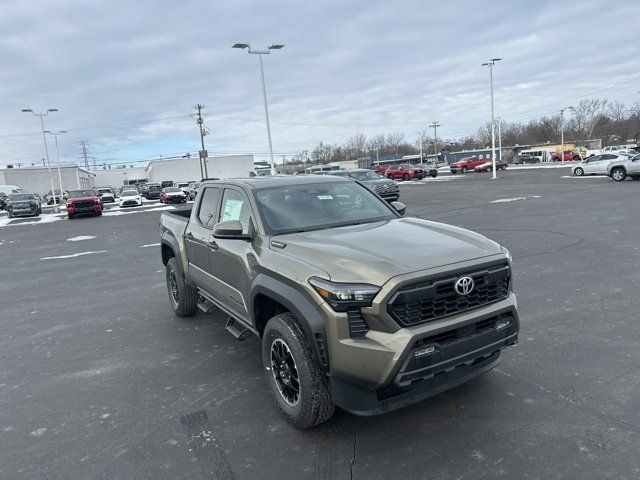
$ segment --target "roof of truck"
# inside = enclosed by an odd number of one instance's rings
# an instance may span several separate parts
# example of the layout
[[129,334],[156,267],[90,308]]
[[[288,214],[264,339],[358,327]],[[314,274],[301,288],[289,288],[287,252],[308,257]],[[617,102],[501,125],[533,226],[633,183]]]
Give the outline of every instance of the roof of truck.
[[242,178],[234,178],[223,180],[203,182],[203,185],[230,184],[241,185],[252,189],[276,187],[280,186],[325,183],[330,183],[340,181],[348,182],[353,181],[349,178],[345,178],[337,176],[317,175],[276,175],[274,176],[261,176]]

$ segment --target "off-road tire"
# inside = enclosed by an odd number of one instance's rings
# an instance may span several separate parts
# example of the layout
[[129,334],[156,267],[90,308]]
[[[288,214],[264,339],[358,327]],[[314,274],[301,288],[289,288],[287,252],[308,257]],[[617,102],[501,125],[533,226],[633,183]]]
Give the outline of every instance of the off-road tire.
[[617,167],[619,168],[614,168],[611,172],[611,176],[614,181],[620,182],[625,180],[627,175],[626,174],[625,169]]
[[[178,263],[175,257],[171,257],[167,263],[166,268],[166,280],[170,302],[175,314],[180,317],[186,317],[194,315],[197,309],[198,294],[195,288],[186,284],[184,276],[180,271],[178,267]],[[175,282],[172,282],[172,275]]]
[[429,175],[433,178],[436,178],[437,177],[437,173],[433,173]]
[[102,216],[102,210],[100,210],[100,211],[96,213],[96,216]]
[[577,167],[574,171],[574,175],[577,176],[582,176],[584,175],[584,171],[581,167]]
[[[301,429],[309,428],[327,421],[334,413],[335,407],[331,399],[329,384],[326,376],[313,354],[304,332],[298,324],[293,314],[287,312],[272,317],[268,322],[263,333],[262,346],[262,356],[265,373],[270,392],[282,414],[288,422]],[[278,386],[272,367],[271,356],[272,346],[277,339],[285,343],[294,361],[299,382],[299,395],[297,404],[291,405],[286,401]]]

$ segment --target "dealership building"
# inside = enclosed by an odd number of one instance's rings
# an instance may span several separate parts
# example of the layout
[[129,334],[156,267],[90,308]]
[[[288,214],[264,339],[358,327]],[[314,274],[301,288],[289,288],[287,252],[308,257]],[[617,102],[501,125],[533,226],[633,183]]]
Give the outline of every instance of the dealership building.
[[13,168],[4,168],[0,169],[0,185],[14,185],[20,187],[26,191],[43,195],[51,190],[51,182],[53,181],[54,189],[58,190],[61,182],[63,190],[68,190],[90,188],[94,185],[96,174],[84,168],[76,166],[60,166],[60,176],[57,167],[51,168],[30,166],[31,167]]

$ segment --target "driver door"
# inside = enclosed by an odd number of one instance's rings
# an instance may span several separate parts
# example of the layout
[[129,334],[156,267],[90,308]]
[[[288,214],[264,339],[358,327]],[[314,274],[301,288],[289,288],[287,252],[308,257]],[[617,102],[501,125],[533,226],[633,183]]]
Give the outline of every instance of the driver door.
[[[211,254],[212,268],[215,273],[216,281],[215,296],[218,301],[233,314],[249,323],[247,294],[252,278],[252,270],[251,265],[256,263],[256,259],[251,241],[246,239],[232,238],[213,238],[211,243],[216,245]],[[253,233],[255,216],[248,198],[243,190],[237,187],[226,187],[223,192],[217,222],[239,220],[243,227],[243,234]]]

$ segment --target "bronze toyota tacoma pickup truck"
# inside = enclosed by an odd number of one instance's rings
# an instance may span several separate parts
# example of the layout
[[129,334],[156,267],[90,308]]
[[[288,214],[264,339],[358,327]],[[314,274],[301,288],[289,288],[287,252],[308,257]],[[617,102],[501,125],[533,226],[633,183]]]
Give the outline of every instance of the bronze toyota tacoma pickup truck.
[[193,209],[162,213],[161,224],[161,248],[171,306],[179,317],[218,309],[228,315],[227,330],[240,340],[253,333],[262,340],[262,357],[267,381],[276,403],[287,420],[303,429],[330,419],[336,405],[354,414],[373,415],[409,405],[467,381],[497,366],[503,349],[516,343],[519,329],[516,298],[512,290],[511,256],[505,248],[475,232],[418,218],[404,218],[404,205],[395,201],[390,204],[355,180],[331,176],[282,176],[203,182]]

